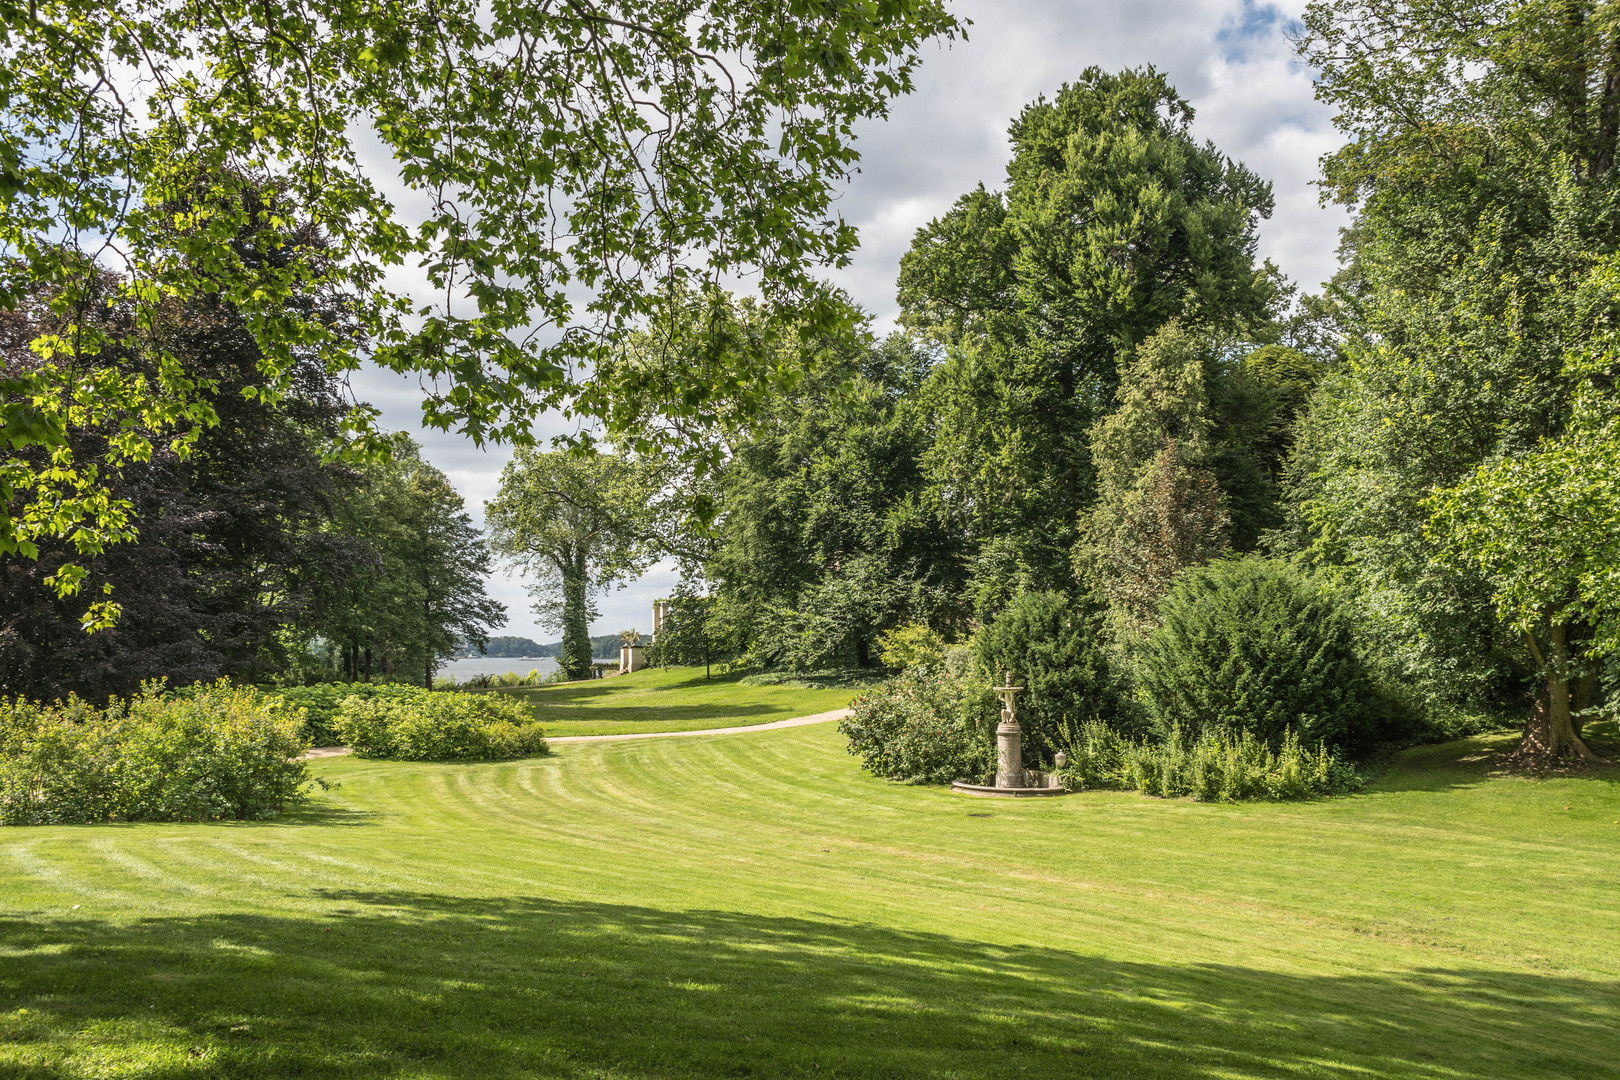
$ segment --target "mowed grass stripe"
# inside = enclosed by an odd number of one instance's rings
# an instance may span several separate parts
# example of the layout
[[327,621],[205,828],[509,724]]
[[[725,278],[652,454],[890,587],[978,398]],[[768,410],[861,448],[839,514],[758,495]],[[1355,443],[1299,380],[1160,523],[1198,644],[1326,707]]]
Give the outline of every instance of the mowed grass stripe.
[[[1095,792],[1047,803],[980,801],[863,776],[830,725],[727,737],[566,746],[548,760],[472,766],[319,762],[341,785],[283,824],[12,830],[0,834],[6,956],[0,990],[24,1012],[0,1013],[0,1075],[516,1077],[829,1076],[1615,1076],[1618,931],[1611,834],[1597,822],[1620,805],[1606,776],[1533,783],[1490,778],[1426,752],[1416,779],[1398,769],[1372,794],[1305,805],[1221,807]],[[1564,821],[1557,806],[1586,805],[1581,821]]]

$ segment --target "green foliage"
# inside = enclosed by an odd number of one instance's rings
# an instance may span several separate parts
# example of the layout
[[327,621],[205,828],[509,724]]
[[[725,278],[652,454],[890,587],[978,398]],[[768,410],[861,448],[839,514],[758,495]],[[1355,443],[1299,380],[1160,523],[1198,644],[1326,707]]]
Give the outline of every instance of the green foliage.
[[1088,518],[1088,531],[1075,549],[1076,576],[1108,603],[1110,630],[1128,647],[1157,625],[1159,604],[1180,573],[1225,553],[1230,520],[1218,483],[1209,471],[1191,464],[1179,444],[1168,440],[1142,470],[1132,488],[1113,499],[1101,499]]
[[783,349],[782,363],[814,369],[792,393],[782,396],[718,479],[715,548],[700,561],[714,599],[707,625],[711,642],[737,648],[748,665],[804,670],[875,663],[873,645],[879,633],[902,622],[923,622],[945,631],[965,622],[967,581],[956,534],[925,500],[922,460],[936,426],[917,390],[928,368],[929,356],[916,342],[899,335],[836,350],[813,338]]
[[[1344,145],[1324,160],[1327,191],[1356,212],[1343,248],[1351,258],[1334,289],[1346,313],[1345,365],[1325,377],[1299,432],[1289,480],[1299,510],[1295,543],[1305,549],[1361,607],[1381,661],[1434,708],[1485,711],[1523,704],[1536,652],[1585,651],[1585,626],[1539,619],[1533,637],[1496,619],[1502,564],[1468,540],[1460,512],[1489,532],[1495,512],[1430,499],[1488,473],[1472,490],[1541,485],[1529,456],[1569,427],[1577,386],[1565,357],[1589,353],[1613,322],[1608,303],[1585,304],[1580,287],[1593,267],[1620,250],[1620,213],[1615,200],[1620,71],[1612,11],[1589,0],[1557,5],[1515,4],[1487,7],[1465,19],[1442,5],[1355,0],[1309,5],[1299,43],[1302,57],[1318,69],[1317,96],[1335,109]],[[1503,540],[1521,548],[1512,558],[1533,574],[1524,527],[1558,513],[1549,502],[1524,514],[1502,505]],[[1474,557],[1447,557],[1457,539]]]
[[868,668],[841,668],[803,671],[779,671],[759,672],[743,676],[736,681],[742,686],[773,686],[790,687],[808,690],[863,689],[871,687],[884,681],[883,672]]
[[1114,726],[1132,727],[1103,647],[1101,618],[1059,593],[1023,593],[1014,598],[992,623],[978,631],[974,640],[978,663],[977,678],[999,681],[1007,674],[1026,691],[1018,698],[1018,719],[1024,729],[1025,766],[1040,767],[1061,745],[1065,726],[1095,719]]
[[940,666],[944,660],[946,641],[935,631],[923,623],[906,623],[880,634],[877,641],[879,659],[884,666],[897,671],[922,666]]
[[1239,334],[1266,324],[1277,296],[1273,271],[1255,265],[1257,222],[1271,213],[1272,192],[1254,173],[1191,136],[1192,109],[1160,73],[1150,69],[1107,73],[1093,67],[1055,94],[1027,106],[1008,129],[1012,152],[1002,192],[977,188],[920,231],[900,266],[901,323],[944,344],[950,351],[929,380],[927,399],[939,433],[926,458],[932,496],[965,529],[978,556],[976,610],[985,619],[1016,590],[1063,588],[1080,516],[1095,500],[1095,477],[1087,438],[1134,350],[1175,319],[1193,333]]
[[563,630],[557,655],[560,668],[571,679],[589,678],[593,651],[588,622],[595,616],[591,595],[640,574],[655,557],[653,510],[658,485],[648,465],[619,455],[537,451],[524,448],[503,469],[499,494],[487,505],[486,516],[498,552],[523,570],[540,624]]
[[[122,11],[74,0],[44,9],[6,11],[2,82],[15,92],[0,149],[6,168],[0,235],[10,259],[0,290],[6,302],[41,283],[59,295],[62,312],[82,312],[106,244],[132,272],[116,302],[130,311],[128,337],[153,356],[155,378],[137,382],[89,375],[77,364],[115,339],[85,318],[33,343],[38,363],[6,375],[0,421],[9,452],[31,443],[49,451],[50,469],[13,453],[0,461],[0,551],[28,553],[40,536],[78,534],[88,552],[122,537],[126,519],[107,497],[98,463],[74,458],[63,436],[69,412],[88,411],[122,432],[111,464],[148,457],[157,427],[181,437],[212,421],[203,388],[172,362],[154,318],[162,305],[217,291],[243,314],[261,354],[259,395],[285,391],[295,354],[316,351],[334,373],[369,362],[422,377],[424,423],[485,439],[527,440],[542,409],[578,410],[604,420],[610,438],[633,434],[604,403],[635,398],[677,418],[727,414],[732,384],[770,382],[778,373],[755,354],[716,347],[735,380],[675,365],[667,395],[602,364],[604,342],[653,315],[674,287],[756,272],[764,295],[826,333],[845,328],[843,306],[826,302],[817,271],[847,261],[857,235],[831,208],[839,183],[855,169],[854,127],[907,91],[924,42],[960,28],[938,3],[676,6],[618,2],[584,8],[406,0],[383,16],[367,5],[146,6]],[[315,267],[273,261],[287,212],[242,198],[265,175],[285,182],[308,217],[330,231],[334,257]],[[347,297],[358,325],[334,324],[298,307],[297,297],[318,291]],[[386,286],[388,266],[419,267],[428,286],[411,298]],[[370,411],[357,408],[352,427],[369,428]]]
[[108,821],[168,821],[251,820],[273,817],[303,798],[310,781],[301,755],[308,744],[300,733],[297,713],[281,703],[222,680],[180,696],[163,694],[160,683],[148,683],[136,697],[113,700],[105,710],[96,710],[77,698],[47,706],[19,698],[0,700],[0,822],[10,825],[90,823]]
[[[1429,530],[1449,560],[1471,564],[1487,577],[1500,618],[1514,628],[1544,641],[1548,623],[1581,626],[1586,632],[1581,661],[1620,656],[1620,392],[1620,355],[1611,329],[1601,346],[1567,359],[1565,376],[1577,385],[1568,425],[1558,436],[1546,438],[1531,450],[1486,463],[1455,487],[1438,491],[1429,500],[1434,514]],[[1620,308],[1620,259],[1610,259],[1597,276],[1608,301]]]
[[552,655],[553,647],[538,643],[527,637],[504,635],[495,635],[488,638],[481,650],[466,644],[457,653],[458,658],[470,658],[476,656],[484,656],[498,658],[537,658]]
[[1306,748],[1290,727],[1275,747],[1250,732],[1209,729],[1189,740],[1177,725],[1163,742],[1131,740],[1099,721],[1089,721],[1067,732],[1067,762],[1059,775],[1069,791],[1105,788],[1133,790],[1161,797],[1189,797],[1201,801],[1289,800],[1337,794],[1359,786],[1358,775],[1329,748]]
[[1144,644],[1137,670],[1138,690],[1149,716],[1163,736],[1177,729],[1196,741],[1211,732],[1247,733],[1266,744],[1277,747],[1291,730],[1312,745],[1364,748],[1384,734],[1385,716],[1357,647],[1352,619],[1345,605],[1285,563],[1253,557],[1221,561],[1187,572],[1161,605],[1161,626]]
[[683,578],[667,601],[665,618],[654,643],[646,653],[648,665],[664,667],[673,666],[709,666],[719,655],[718,644],[725,631],[715,625],[715,604],[712,598],[698,593],[693,582]]
[[362,466],[364,486],[341,506],[338,527],[376,552],[373,566],[355,568],[325,607],[329,616],[310,628],[337,646],[339,669],[331,673],[355,681],[368,680],[375,674],[412,680],[429,687],[438,664],[469,644],[476,647],[487,641],[490,628],[506,622],[505,607],[486,595],[485,578],[493,563],[489,548],[447,476],[424,459],[417,443],[400,433],[387,440],[388,458]]
[[520,702],[503,694],[439,693],[419,689],[409,694],[346,698],[332,724],[340,739],[359,757],[401,760],[498,760],[542,756],[548,752],[542,729],[529,709]]
[[[239,312],[212,294],[185,304],[167,303],[158,314],[164,345],[185,376],[207,386],[213,425],[175,447],[164,430],[133,416],[106,418],[91,407],[70,416],[64,435],[76,461],[99,463],[110,501],[122,508],[129,534],[99,549],[72,530],[36,538],[33,552],[0,555],[0,693],[50,700],[75,693],[99,704],[136,693],[145,680],[164,677],[172,686],[227,677],[255,683],[279,676],[297,662],[300,642],[286,628],[318,622],[335,583],[369,566],[370,550],[331,528],[335,507],[356,485],[353,469],[323,456],[339,432],[350,394],[315,352],[299,352],[288,392],[273,401],[245,393],[259,382],[258,349]],[[117,340],[77,362],[86,383],[134,383],[155,378],[154,357],[126,341],[128,311],[113,303],[123,279],[104,271],[86,313],[57,311],[48,292],[21,296],[0,305],[0,326],[9,370],[25,369],[38,360],[25,348],[30,339],[62,331],[73,318],[91,320]],[[287,263],[324,258],[321,230],[302,222],[285,229],[280,250],[259,256]],[[107,586],[121,615],[115,628],[84,633],[84,595],[103,596]],[[341,296],[300,294],[292,303],[338,325],[349,319]],[[112,445],[132,432],[155,441],[150,458],[119,462]],[[75,563],[84,572],[78,597],[59,598],[54,576]],[[37,445],[18,452],[37,467],[50,459]]]
[[988,766],[996,711],[995,698],[982,683],[935,667],[910,667],[895,678],[858,695],[851,704],[852,714],[839,723],[839,730],[849,738],[849,752],[861,758],[865,768],[876,776],[909,783],[948,783],[956,779],[981,777]]
[[335,719],[344,701],[352,697],[362,700],[384,699],[411,699],[424,692],[421,688],[401,683],[326,683],[307,686],[279,688],[269,693],[268,697],[281,701],[290,711],[302,711],[303,717],[300,735],[311,745],[320,747],[340,744],[341,740],[334,726]]

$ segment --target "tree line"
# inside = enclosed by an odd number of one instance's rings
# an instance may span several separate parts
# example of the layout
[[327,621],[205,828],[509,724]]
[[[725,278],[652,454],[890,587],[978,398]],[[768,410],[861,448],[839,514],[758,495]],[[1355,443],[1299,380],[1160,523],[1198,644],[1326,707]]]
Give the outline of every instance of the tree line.
[[[275,397],[254,392],[261,357],[241,309],[218,292],[159,304],[145,334],[161,335],[166,362],[207,392],[212,421],[187,440],[164,440],[162,423],[74,416],[63,431],[74,460],[104,468],[104,498],[119,505],[125,523],[119,543],[100,545],[71,530],[0,558],[0,693],[48,700],[74,693],[93,700],[133,694],[144,681],[162,678],[178,686],[228,676],[254,682],[387,677],[431,684],[434,667],[463,641],[481,643],[506,616],[483,589],[492,556],[448,478],[404,435],[383,436],[370,455],[337,456],[343,419],[356,407],[320,349],[297,349],[286,388]],[[139,315],[119,298],[122,281],[103,271],[98,328],[114,343],[76,361],[79,379],[108,385],[141,380],[161,361],[127,333]],[[40,360],[34,343],[63,331],[72,318],[60,293],[42,287],[0,314],[0,355],[9,372],[23,371]],[[242,237],[245,256],[285,266],[329,258],[327,239],[280,192],[254,190],[246,211],[294,223],[261,250]],[[123,614],[114,625],[87,632],[83,603],[53,585],[68,570],[78,575],[79,589],[116,597]],[[353,331],[351,301],[342,294],[316,291],[296,296],[308,317]],[[135,435],[153,443],[148,456],[109,467],[108,445]],[[43,446],[18,448],[34,468],[46,469],[55,456]]]
[[[976,188],[919,231],[898,272],[901,334],[839,338],[777,321],[766,307],[717,295],[694,296],[645,335],[682,341],[718,319],[766,349],[795,379],[762,401],[743,435],[714,434],[711,470],[654,470],[596,568],[601,582],[634,568],[637,543],[679,559],[688,578],[676,600],[698,642],[747,662],[801,668],[873,663],[880,634],[918,623],[953,641],[989,624],[1022,594],[1055,594],[1096,621],[1099,646],[1124,666],[1158,623],[1165,594],[1187,569],[1236,553],[1289,563],[1356,611],[1359,646],[1402,707],[1430,718],[1473,714],[1522,716],[1526,759],[1591,757],[1580,729],[1611,701],[1620,618],[1615,324],[1620,193],[1620,30],[1597,4],[1410,7],[1380,2],[1310,6],[1295,42],[1348,141],[1322,162],[1325,195],[1351,208],[1339,272],[1318,294],[1304,295],[1256,255],[1257,229],[1273,208],[1270,185],[1192,132],[1193,110],[1159,71],[1089,71],[1013,119],[1005,182]],[[662,527],[644,519],[671,492],[689,513]],[[517,463],[502,493],[512,499],[537,465]],[[650,468],[632,445],[610,470]],[[627,365],[648,347],[632,340],[620,348]]]
[[[1308,7],[1295,42],[1347,142],[1323,161],[1323,193],[1351,210],[1336,278],[1308,296],[1255,254],[1273,196],[1265,180],[1193,133],[1193,109],[1160,71],[1088,71],[1012,119],[1007,175],[976,187],[918,233],[898,272],[901,333],[879,341],[853,306],[809,274],[847,255],[853,234],[823,213],[831,184],[854,165],[843,131],[907,89],[919,42],[958,26],[932,3],[825,16],[842,62],[810,64],[782,24],[742,13],[699,26],[629,24],[582,49],[615,71],[660,72],[708,141],[668,143],[679,124],[637,143],[674,156],[579,158],[602,116],[644,126],[653,111],[600,111],[613,86],[580,81],[592,109],[522,112],[528,143],[477,94],[445,111],[486,154],[476,183],[447,127],[416,128],[384,82],[344,89],[345,108],[377,94],[412,184],[439,185],[482,213],[445,212],[411,235],[350,168],[329,194],[171,129],[122,138],[115,101],[85,129],[72,168],[96,178],[121,161],[148,183],[141,212],[83,211],[142,254],[115,276],[76,248],[51,248],[59,166],[30,163],[0,223],[21,245],[6,278],[6,662],[33,688],[62,649],[80,648],[89,672],[115,637],[71,635],[116,613],[82,603],[122,559],[147,561],[119,581],[152,581],[150,612],[118,630],[149,671],[181,662],[293,666],[305,630],[333,648],[322,662],[353,677],[420,667],[500,616],[463,583],[488,561],[458,503],[407,444],[373,434],[336,379],[362,355],[446,379],[426,400],[429,421],[523,442],[543,405],[587,419],[562,452],[520,448],[489,511],[492,551],[526,570],[570,672],[589,661],[588,621],[599,591],[665,557],[683,566],[670,646],[794,668],[873,663],[880,634],[910,624],[959,641],[1028,596],[1056,596],[1096,628],[1097,647],[1124,666],[1187,570],[1234,553],[1286,563],[1355,608],[1360,646],[1413,711],[1524,713],[1527,757],[1589,757],[1580,728],[1609,698],[1620,625],[1615,319],[1620,239],[1620,30],[1603,3],[1408,4],[1363,0]],[[270,142],[332,123],[314,107],[356,65],[453,74],[476,43],[518,31],[472,21],[364,60],[341,29],[301,62],[305,80]],[[430,260],[448,295],[470,295],[478,315],[416,311],[376,287],[374,271],[410,251]],[[692,67],[691,33],[767,47],[723,117],[701,106],[712,71]],[[43,132],[71,124],[76,51],[52,48],[8,61],[74,78],[31,81]],[[571,249],[502,233],[560,189],[582,210]],[[277,50],[262,71],[240,72],[218,108],[247,119],[292,56]],[[206,51],[252,27],[215,27],[208,18],[150,33],[152,56],[202,35]],[[759,298],[730,298],[718,283],[748,265],[767,271]],[[780,108],[794,121],[777,159],[751,135]],[[588,319],[575,321],[566,288],[595,289]],[[557,172],[517,145],[566,148]],[[625,207],[656,206],[643,231]],[[541,35],[577,30],[559,14]]]

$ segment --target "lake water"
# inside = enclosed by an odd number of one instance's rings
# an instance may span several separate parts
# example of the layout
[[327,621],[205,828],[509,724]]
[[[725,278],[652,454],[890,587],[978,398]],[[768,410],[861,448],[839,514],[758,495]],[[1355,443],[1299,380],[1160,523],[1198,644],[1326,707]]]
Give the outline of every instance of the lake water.
[[473,658],[451,660],[443,663],[438,669],[437,675],[453,675],[458,682],[482,675],[498,675],[515,672],[521,676],[537,669],[543,677],[558,668],[556,658],[546,657],[528,659],[518,658],[477,657]]

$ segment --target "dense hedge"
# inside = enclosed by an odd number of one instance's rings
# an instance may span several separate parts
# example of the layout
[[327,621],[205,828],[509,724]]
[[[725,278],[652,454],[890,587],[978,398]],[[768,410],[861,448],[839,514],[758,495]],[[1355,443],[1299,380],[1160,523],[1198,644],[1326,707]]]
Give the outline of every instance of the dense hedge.
[[868,771],[885,778],[914,783],[947,783],[955,779],[980,777],[989,767],[992,731],[997,711],[995,698],[981,682],[936,666],[910,667],[890,681],[865,691],[851,702],[852,714],[840,722],[839,730],[849,738],[849,751],[861,758]]
[[1163,738],[1175,727],[1193,740],[1208,730],[1248,733],[1275,747],[1290,729],[1308,744],[1360,748],[1387,736],[1384,713],[1355,644],[1352,618],[1342,605],[1293,568],[1278,561],[1252,557],[1220,561],[1186,572],[1161,605],[1162,625],[1152,634],[1140,656],[1137,682],[1147,710]]
[[75,698],[49,705],[18,699],[0,700],[0,822],[10,825],[138,821],[257,819],[272,817],[302,798],[311,783],[301,756],[306,747],[295,711],[252,690],[222,682],[179,696],[165,696],[158,684],[147,684],[140,695],[98,710]]
[[405,760],[500,760],[544,755],[548,750],[541,728],[526,705],[506,695],[433,692],[411,687],[411,692],[345,698],[333,722],[333,733],[359,757]]

